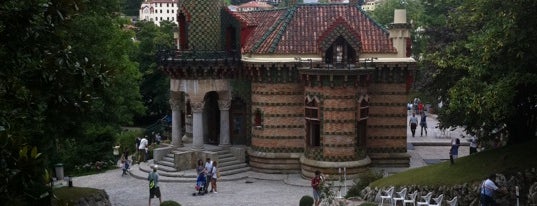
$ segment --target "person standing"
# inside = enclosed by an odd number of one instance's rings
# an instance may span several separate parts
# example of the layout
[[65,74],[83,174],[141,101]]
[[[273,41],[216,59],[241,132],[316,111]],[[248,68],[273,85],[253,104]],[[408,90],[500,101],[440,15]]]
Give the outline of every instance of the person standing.
[[210,158],[206,158],[205,169],[206,175],[207,179],[206,177],[205,191],[208,191],[209,184],[211,183],[212,175],[213,177],[212,173],[213,163]]
[[475,137],[471,137],[469,147],[470,147],[469,152],[470,155],[476,153],[477,151],[477,141]]
[[138,148],[138,151],[140,155],[138,161],[139,163],[143,161],[143,162],[147,161],[147,151],[148,141],[145,137],[141,139],[140,144]]
[[316,170],[318,171],[315,171],[315,177],[313,177],[311,181],[311,185],[313,190],[313,197],[315,202],[315,206],[319,206],[319,205],[321,201],[321,191],[322,177],[320,171]]
[[480,198],[481,206],[492,206],[496,205],[496,203],[493,197],[495,192],[497,191],[501,191],[494,181],[495,177],[496,179],[496,174],[492,174],[488,176],[486,180],[482,182],[480,192]]
[[120,147],[119,143],[117,144],[113,147],[114,162],[115,160],[116,165],[118,165],[119,157],[119,151]]
[[158,166],[156,165],[153,166],[153,171],[148,175],[149,187],[150,191],[149,198],[149,206],[151,206],[151,199],[155,197],[159,198],[160,205],[161,203],[162,205],[161,191],[160,193],[159,184],[159,176],[157,172],[157,170]]
[[425,129],[425,136],[427,136],[427,124],[426,119],[427,117],[424,111],[423,113],[422,111],[421,116],[420,124],[421,130],[421,135],[419,136],[423,136],[423,132]]
[[132,159],[134,164],[135,163],[137,162],[135,161],[139,161],[140,157],[140,155],[143,155],[139,152],[138,151],[140,146],[141,138],[141,137],[137,136],[139,137],[136,137],[135,147],[134,149],[135,155]]
[[454,163],[454,158],[455,160],[458,156],[458,149],[460,145],[460,141],[457,137],[454,142],[453,142],[451,147],[450,150],[450,161],[453,166]]
[[212,173],[211,180],[211,192],[217,193],[217,184],[216,184],[218,177],[218,172],[217,163],[215,160],[212,164],[212,168],[211,175]]
[[415,117],[415,113],[413,113],[412,116],[409,121],[411,129],[412,135],[413,138],[415,135],[416,130],[418,122],[418,120],[416,116]]

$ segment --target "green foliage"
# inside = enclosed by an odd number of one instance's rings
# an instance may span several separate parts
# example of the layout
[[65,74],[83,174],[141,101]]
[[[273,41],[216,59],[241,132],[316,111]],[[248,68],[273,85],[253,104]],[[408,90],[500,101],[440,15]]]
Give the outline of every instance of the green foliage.
[[51,181],[50,172],[46,169],[42,153],[39,153],[37,147],[26,145],[21,138],[15,135],[11,135],[6,129],[0,127],[0,142],[3,142],[0,146],[0,153],[2,154],[0,158],[0,168],[3,172],[0,172],[0,200],[3,204],[10,205],[42,204],[44,202],[50,201],[50,197],[48,193],[50,190],[49,184]]
[[358,175],[358,178],[353,181],[354,183],[348,191],[347,190],[346,198],[353,197],[357,197],[362,196],[360,192],[370,184],[370,183],[382,178],[383,174],[379,172],[376,172],[372,170],[367,171]]
[[533,140],[522,144],[516,144],[498,149],[487,150],[468,156],[457,159],[455,165],[450,165],[449,161],[424,167],[413,169],[386,177],[371,183],[370,186],[375,187],[400,186],[407,185],[413,185],[448,186],[482,181],[488,175],[492,173],[514,173],[537,167],[537,161],[531,161],[527,158],[537,156],[537,140]]
[[[513,2],[480,0],[476,1],[461,1],[458,7],[436,4],[439,7],[447,7],[452,8],[443,13],[446,20],[442,26],[444,32],[431,33],[429,44],[439,46],[430,48],[425,58],[428,72],[432,76],[427,82],[431,93],[436,95],[446,106],[439,114],[439,119],[443,127],[456,126],[465,127],[468,133],[476,135],[483,140],[496,138],[501,134],[506,134],[510,143],[536,138],[537,124],[537,90],[537,72],[535,63],[537,59],[537,48],[530,46],[537,42],[537,38],[534,34],[537,29],[535,22],[537,15],[532,10],[537,9],[537,2],[531,1],[521,1]],[[446,0],[445,4],[454,3]],[[435,12],[435,8],[430,11]]]
[[171,200],[167,200],[168,201],[161,202],[163,203],[159,205],[163,206],[180,206],[182,205],[176,202]]
[[120,153],[122,153],[127,150],[129,150],[129,154],[133,155],[136,151],[135,147],[136,137],[142,136],[143,135],[143,131],[132,131],[126,130],[128,131],[123,131],[115,135],[116,143],[120,143]]
[[121,2],[121,11],[127,16],[138,16],[141,5],[141,3],[144,1],[142,0],[120,0]]
[[152,123],[170,112],[169,100],[169,77],[163,72],[158,70],[155,58],[157,51],[164,50],[173,49],[174,44],[173,34],[173,30],[176,25],[168,21],[161,22],[160,26],[156,26],[153,22],[141,21],[136,23],[136,28],[135,32],[138,46],[137,51],[134,55],[134,57],[139,64],[138,69],[142,74],[142,80],[140,86],[140,91],[144,105],[147,109],[147,115],[140,117],[141,121],[139,123],[143,124]]
[[299,203],[301,203],[298,205],[303,206],[312,206],[314,204],[314,200],[313,197],[306,195],[301,198]]
[[[69,160],[73,162],[87,160],[100,160],[105,162],[111,155],[111,148],[114,142],[113,137],[120,125],[131,123],[133,115],[143,112],[138,87],[140,76],[137,66],[128,55],[136,49],[132,40],[134,34],[124,27],[125,20],[117,17],[118,2],[105,0],[88,1],[72,0],[60,0],[25,1],[8,0],[0,2],[0,59],[4,65],[0,72],[0,126],[4,128],[7,137],[16,139],[6,151],[15,150],[28,145],[36,145],[38,151],[42,151],[39,164],[29,164],[27,179],[40,179],[49,172],[42,170],[62,160]],[[26,190],[40,190],[40,185],[22,181],[17,188],[5,187],[2,194],[17,194],[24,195]],[[63,158],[60,150],[66,146],[69,154]],[[16,158],[6,158],[6,166],[16,162]],[[65,165],[69,168],[74,165]]]

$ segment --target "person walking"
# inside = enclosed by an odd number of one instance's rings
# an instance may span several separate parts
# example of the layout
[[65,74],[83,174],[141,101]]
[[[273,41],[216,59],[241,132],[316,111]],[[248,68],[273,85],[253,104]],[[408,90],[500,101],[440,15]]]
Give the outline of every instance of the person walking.
[[160,205],[161,203],[162,205],[161,191],[160,193],[159,184],[159,176],[157,172],[157,170],[158,166],[156,165],[153,166],[153,171],[148,175],[149,187],[150,191],[149,198],[149,206],[151,206],[151,199],[155,197],[159,198]]
[[211,188],[210,192],[217,193],[217,184],[216,184],[218,177],[218,172],[217,163],[215,160],[212,164],[212,168],[211,175],[212,173],[211,180]]
[[415,113],[413,113],[412,116],[409,121],[410,126],[412,134],[412,137],[416,136],[415,135],[416,130],[418,122],[418,120],[416,116],[415,117]]
[[427,124],[426,120],[427,116],[426,116],[425,112],[422,112],[421,114],[421,118],[420,122],[421,132],[420,136],[423,136],[423,132],[425,129],[425,136],[427,136]]
[[487,177],[487,179],[482,182],[480,190],[480,198],[481,206],[493,206],[497,205],[493,197],[494,197],[494,193],[498,191],[505,191],[498,187],[494,181],[495,177],[496,179],[496,174],[492,174]]
[[321,189],[322,179],[320,171],[316,170],[318,171],[315,171],[315,177],[313,177],[311,181],[311,185],[313,190],[313,199],[314,197],[315,206],[319,206],[321,201]]
[[119,153],[120,145],[118,142],[113,148],[113,152],[115,164],[118,165],[120,164],[118,164],[119,158]]
[[456,138],[454,142],[452,142],[452,145],[450,149],[450,161],[452,165],[455,163],[454,160],[455,159],[458,157],[458,149],[460,145],[460,141],[459,138]]

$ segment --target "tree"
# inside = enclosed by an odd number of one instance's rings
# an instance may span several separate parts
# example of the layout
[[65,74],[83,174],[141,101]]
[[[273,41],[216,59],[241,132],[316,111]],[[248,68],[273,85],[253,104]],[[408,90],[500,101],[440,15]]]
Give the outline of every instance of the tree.
[[[439,115],[439,119],[444,127],[455,126],[464,126],[468,132],[478,135],[485,140],[495,138],[501,133],[507,135],[510,143],[521,142],[535,137],[537,124],[537,63],[537,48],[533,45],[537,42],[537,38],[534,34],[537,30],[537,15],[534,11],[537,7],[537,2],[529,0],[510,2],[498,0],[479,0],[475,1],[463,1],[461,5],[447,11],[445,30],[452,31],[437,37],[444,37],[443,47],[431,49],[431,54],[427,56],[426,60],[434,65],[432,69],[435,75],[430,76],[432,82],[449,81],[434,89],[439,90],[439,98],[446,106]],[[453,79],[445,79],[447,75]],[[451,0],[444,3],[452,3]]]
[[136,60],[139,62],[139,71],[143,74],[140,88],[144,104],[147,109],[147,115],[140,117],[143,120],[152,122],[163,117],[170,112],[169,99],[169,77],[165,74],[157,69],[157,65],[155,59],[156,54],[158,50],[164,50],[173,49],[174,45],[173,33],[174,23],[167,21],[161,22],[160,26],[156,26],[153,22],[141,21],[135,25],[136,27],[137,51],[135,55]]
[[[76,153],[79,161],[86,159],[95,159],[108,156],[113,142],[110,131],[118,130],[120,125],[130,122],[134,114],[143,112],[143,108],[139,100],[138,87],[139,74],[133,61],[129,57],[127,53],[133,49],[132,34],[122,26],[126,22],[119,20],[117,14],[118,2],[106,0],[87,1],[71,0],[57,0],[27,1],[7,0],[0,3],[0,59],[4,65],[0,72],[0,129],[2,180],[0,191],[0,201],[9,205],[24,205],[33,204],[27,194],[42,194],[45,189],[33,186],[35,182],[46,183],[47,170],[55,160],[62,159],[57,154],[66,139],[72,139],[84,143],[84,148],[94,147],[101,149],[86,153]],[[17,164],[21,160],[29,164]],[[38,150],[44,155],[36,155]]]

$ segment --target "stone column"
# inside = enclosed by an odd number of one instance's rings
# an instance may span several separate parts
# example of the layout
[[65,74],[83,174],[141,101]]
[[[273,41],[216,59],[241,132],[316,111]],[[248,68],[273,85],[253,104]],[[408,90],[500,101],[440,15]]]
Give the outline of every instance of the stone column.
[[204,102],[191,102],[191,106],[193,115],[192,128],[193,126],[193,142],[192,149],[196,150],[200,150],[204,148],[204,141],[203,136],[204,138],[203,131],[203,112]]
[[230,146],[230,135],[229,116],[229,112],[231,101],[229,100],[218,100],[218,103],[220,111],[220,134],[219,138],[220,140],[219,145],[222,146]]
[[170,98],[169,102],[172,110],[172,145],[175,147],[182,147],[183,145],[181,131],[182,131],[181,124],[182,126],[180,114],[181,116],[181,109],[183,105],[183,102],[181,98],[180,93],[175,92],[171,92]]

